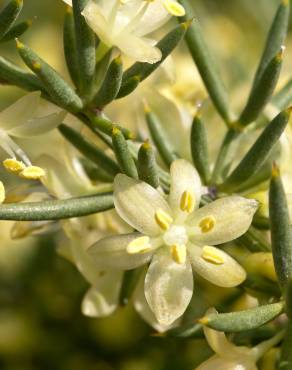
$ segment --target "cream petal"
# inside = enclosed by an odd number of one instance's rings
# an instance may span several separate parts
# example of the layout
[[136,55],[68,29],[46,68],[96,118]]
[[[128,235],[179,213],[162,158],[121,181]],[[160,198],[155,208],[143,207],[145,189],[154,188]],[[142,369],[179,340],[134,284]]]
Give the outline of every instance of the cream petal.
[[61,112],[51,114],[43,117],[31,119],[22,125],[7,131],[9,135],[22,138],[35,136],[44,134],[52,130],[61,124],[67,114],[68,113],[64,111],[59,111]]
[[171,183],[169,197],[169,203],[172,210],[175,216],[178,216],[182,211],[180,207],[181,201],[182,196],[184,192],[188,192],[193,199],[193,209],[198,208],[200,202],[201,190],[201,181],[197,171],[191,163],[183,159],[176,159],[171,165],[170,169]]
[[98,268],[106,268],[120,269],[124,270],[133,269],[142,265],[146,263],[151,259],[152,253],[141,253],[131,254],[127,253],[126,249],[129,243],[141,235],[137,233],[131,233],[133,234],[128,234],[112,236],[107,237],[100,240],[94,244],[87,250],[88,254],[92,260]]
[[67,5],[72,6],[72,0],[63,0],[63,3],[64,1]]
[[90,317],[102,317],[107,316],[114,312],[118,305],[123,273],[124,272],[118,271],[101,271],[98,273],[99,277],[95,285],[89,289],[84,298],[81,305],[83,314]]
[[166,331],[175,326],[178,325],[178,320],[173,323],[174,324],[168,325],[164,325],[159,323],[155,317],[148,304],[145,295],[144,288],[144,284],[146,273],[146,271],[141,277],[137,286],[135,290],[133,298],[133,302],[135,309],[142,318],[152,327],[156,330],[161,333]]
[[161,60],[162,56],[161,50],[152,45],[152,40],[148,40],[146,37],[140,38],[131,34],[124,34],[114,40],[115,45],[125,54],[134,60],[139,62],[143,62],[153,64],[158,62]]
[[125,175],[120,174],[115,177],[114,184],[114,202],[116,210],[120,216],[124,220],[135,229],[148,236],[156,236],[160,234],[161,230],[155,220],[155,213],[159,208],[171,216],[171,211],[166,201],[158,191],[149,185],[141,181],[135,180]]
[[9,130],[13,128],[24,124],[33,117],[38,107],[40,100],[41,92],[37,91],[28,94],[19,99],[14,103],[0,113],[0,128],[4,130]]
[[183,264],[177,264],[171,257],[170,252],[167,248],[162,247],[155,253],[145,278],[145,293],[146,299],[158,322],[163,325],[170,325],[184,313],[191,299],[193,292],[193,276],[191,266],[188,260]]
[[220,370],[257,370],[258,368],[253,362],[249,361],[245,361],[244,359],[240,358],[236,360],[229,360],[225,358],[221,357],[217,355],[214,355],[203,363],[198,367],[194,370],[215,370],[213,369]]
[[[253,216],[258,208],[258,202],[254,200],[245,198],[238,196],[229,196],[215,201],[197,210],[189,222],[191,226],[190,233],[192,242],[199,245],[216,245],[231,241],[243,235],[248,229],[252,221]],[[213,227],[208,231],[203,232],[199,226],[202,220],[211,218],[214,222]]]
[[[216,256],[215,262],[212,262],[212,259],[203,258],[203,248],[192,245],[189,242],[188,247],[188,254],[192,265],[195,272],[215,285],[222,287],[232,287],[236,286],[240,284],[244,281],[246,277],[246,273],[244,269],[231,257],[226,253],[219,249],[214,247],[210,247],[213,251]],[[216,263],[216,259],[223,262],[220,264]]]

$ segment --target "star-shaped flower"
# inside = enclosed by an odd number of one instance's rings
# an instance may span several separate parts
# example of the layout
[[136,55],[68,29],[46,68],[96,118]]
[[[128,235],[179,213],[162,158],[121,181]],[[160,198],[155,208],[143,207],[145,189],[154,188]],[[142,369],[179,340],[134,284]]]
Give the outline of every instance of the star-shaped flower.
[[137,233],[118,235],[102,239],[89,248],[88,252],[93,258],[96,265],[105,268],[133,269],[141,265],[151,262],[145,280],[145,295],[148,303],[160,324],[169,325],[182,315],[189,304],[193,291],[193,270],[212,283],[222,287],[232,287],[244,282],[246,275],[244,269],[232,258],[222,250],[214,246],[237,238],[246,232],[250,225],[257,206],[256,201],[238,196],[231,196],[217,200],[199,209],[201,193],[201,183],[198,173],[190,163],[182,159],[178,159],[172,163],[170,171],[171,181],[170,194],[166,197],[160,192],[144,182],[136,180],[122,174],[117,175],[114,182],[114,201],[116,210],[122,219],[139,232]]

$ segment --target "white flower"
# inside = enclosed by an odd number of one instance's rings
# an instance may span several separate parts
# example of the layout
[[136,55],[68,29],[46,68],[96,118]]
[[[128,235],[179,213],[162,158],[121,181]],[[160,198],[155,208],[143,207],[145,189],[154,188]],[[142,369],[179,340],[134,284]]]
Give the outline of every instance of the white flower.
[[[82,13],[87,23],[98,36],[103,43],[109,48],[115,46],[119,48],[122,52],[135,60],[142,62],[155,63],[162,59],[161,51],[153,45],[155,41],[149,39],[144,36],[159,28],[169,19],[170,15],[181,16],[185,14],[184,8],[175,0],[98,0],[100,1],[89,0]],[[68,5],[72,5],[72,0],[64,0]]]
[[240,284],[246,277],[245,272],[239,264],[227,254],[213,245],[224,243],[241,236],[249,227],[257,207],[257,202],[237,196],[232,196],[217,200],[202,208],[198,209],[201,195],[201,184],[199,176],[193,166],[182,158],[173,162],[171,166],[171,188],[167,199],[158,191],[142,181],[138,181],[121,174],[117,175],[114,182],[114,200],[116,210],[121,217],[139,233],[134,233],[105,238],[93,245],[88,251],[97,265],[109,268],[132,269],[151,261],[145,280],[145,296],[150,307],[160,324],[169,325],[182,315],[187,307],[193,293],[193,278],[192,269],[211,282],[221,287],[231,287]]
[[49,103],[46,103],[46,105],[54,108],[54,112],[49,114],[43,114],[44,109],[41,105],[41,92],[32,92],[21,98],[0,113],[0,147],[10,156],[3,163],[6,169],[11,172],[18,174],[22,177],[29,179],[37,179],[44,175],[43,170],[39,167],[33,166],[29,158],[26,154],[12,138],[12,137],[21,138],[26,138],[43,134],[53,129],[59,125],[66,116],[66,112],[61,110]]
[[[257,370],[256,362],[271,348],[277,344],[283,337],[283,331],[274,337],[257,345],[256,347],[250,348],[242,346],[236,346],[227,339],[224,333],[205,327],[204,328],[204,333],[208,343],[215,353],[212,357],[195,369],[198,370]],[[216,309],[209,309],[206,314],[217,313]]]

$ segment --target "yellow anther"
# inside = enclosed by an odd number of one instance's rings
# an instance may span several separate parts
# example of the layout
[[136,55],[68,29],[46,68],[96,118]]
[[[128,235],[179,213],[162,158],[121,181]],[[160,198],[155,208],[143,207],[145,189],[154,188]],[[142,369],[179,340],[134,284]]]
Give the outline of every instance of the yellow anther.
[[179,264],[184,264],[186,260],[186,246],[184,245],[174,245],[171,247],[171,251],[172,257],[175,262]]
[[139,237],[130,242],[127,247],[127,253],[132,254],[142,253],[146,253],[150,251],[152,248],[151,244],[150,243],[150,238],[147,236],[141,236],[143,237]]
[[155,213],[155,220],[157,224],[158,224],[160,228],[164,230],[168,230],[170,226],[173,221],[173,218],[167,213],[161,209],[158,209]]
[[223,257],[218,252],[217,248],[215,248],[211,246],[205,246],[204,248],[203,246],[201,257],[206,261],[216,265],[221,265],[225,263],[225,261]]
[[33,166],[29,166],[22,170],[19,174],[19,176],[25,179],[32,180],[38,180],[42,177],[45,176],[45,172],[41,167]]
[[193,212],[193,211],[195,207],[195,198],[190,191],[184,191],[181,197],[180,202],[180,208],[181,210],[189,213]]
[[2,204],[4,202],[5,198],[5,188],[3,183],[2,182],[1,180],[0,183],[0,204]]
[[214,228],[216,221],[214,217],[212,216],[208,216],[200,221],[199,226],[201,229],[202,233],[206,233],[210,231]]
[[168,12],[169,13],[174,16],[181,17],[179,16],[183,16],[186,14],[185,10],[183,6],[177,2],[173,0],[164,0],[163,4],[165,8]]
[[19,161],[15,159],[11,158],[10,158],[3,161],[3,164],[6,170],[12,173],[16,173],[17,174],[25,169],[26,166],[25,165],[22,161]]

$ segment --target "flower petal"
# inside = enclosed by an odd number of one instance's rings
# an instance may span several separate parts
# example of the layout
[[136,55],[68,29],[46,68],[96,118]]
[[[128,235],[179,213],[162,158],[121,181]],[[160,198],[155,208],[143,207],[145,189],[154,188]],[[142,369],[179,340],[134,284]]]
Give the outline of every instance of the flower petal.
[[122,271],[112,271],[101,271],[98,273],[99,277],[95,285],[89,289],[84,298],[82,302],[82,313],[87,316],[92,317],[103,317],[111,314],[116,309],[118,305],[123,273]]
[[139,314],[148,324],[159,332],[164,332],[177,325],[179,323],[176,321],[170,325],[164,325],[159,323],[155,317],[148,304],[145,295],[144,288],[144,284],[146,273],[144,273],[141,277],[135,291],[133,298],[133,302],[135,309]]
[[160,234],[161,230],[155,220],[155,213],[159,208],[171,216],[171,211],[166,201],[158,191],[144,182],[135,180],[125,175],[120,174],[115,177],[114,184],[114,202],[116,210],[120,216],[122,218],[131,226],[142,233],[149,236],[156,236]]
[[160,61],[162,57],[162,54],[159,48],[158,48],[153,45],[152,41],[144,37],[142,38],[129,34],[125,34],[127,35],[123,35],[115,40],[115,45],[125,54],[136,61],[148,63],[153,64]]
[[184,193],[187,192],[192,196],[193,202],[192,208],[198,208],[200,202],[201,190],[201,181],[197,171],[192,164],[187,161],[183,159],[179,159],[174,161],[171,165],[170,170],[171,180],[171,184],[169,196],[169,204],[172,209],[175,216],[179,215],[182,212],[181,207],[181,200]]
[[38,107],[40,100],[41,92],[37,91],[28,94],[19,99],[14,103],[0,113],[0,128],[4,130],[8,130],[21,125],[25,123],[34,116]]
[[47,116],[31,119],[22,125],[12,129],[8,131],[9,135],[22,138],[34,136],[41,135],[48,132],[52,130],[61,124],[67,114],[68,113],[64,111],[59,111],[61,112],[51,114]]
[[155,253],[147,273],[145,280],[145,293],[146,299],[158,322],[163,325],[170,325],[184,313],[191,299],[193,292],[193,276],[191,266],[188,260],[183,264],[176,263],[171,257],[169,250],[163,246]]
[[246,273],[244,269],[231,257],[223,251],[215,247],[211,247],[218,260],[222,260],[222,263],[219,264],[215,259],[213,263],[212,260],[207,258],[203,258],[203,248],[192,245],[189,242],[188,247],[188,252],[191,263],[193,267],[194,271],[201,275],[201,276],[215,285],[222,287],[232,287],[236,286],[240,284],[244,281],[246,277]]
[[102,268],[108,269],[109,268],[126,270],[133,269],[146,263],[151,259],[152,253],[141,253],[131,254],[127,253],[126,249],[129,243],[141,235],[137,233],[131,233],[133,234],[128,234],[112,236],[107,237],[100,240],[91,246],[87,251],[89,255],[94,262],[97,267]]
[[[195,212],[189,223],[194,230],[190,230],[191,238],[192,242],[199,245],[215,245],[227,242],[236,239],[245,233],[248,229],[252,221],[253,216],[256,211],[258,206],[258,202],[254,200],[245,198],[238,196],[232,196],[220,199],[219,199],[201,208]],[[207,220],[212,220],[212,227],[202,231],[199,224]]]
[[215,370],[213,369],[220,370],[256,370],[258,369],[256,365],[250,361],[246,362],[244,358],[239,358],[236,360],[229,360],[225,358],[221,357],[217,355],[215,355],[210,358],[204,362],[198,367],[194,370]]

